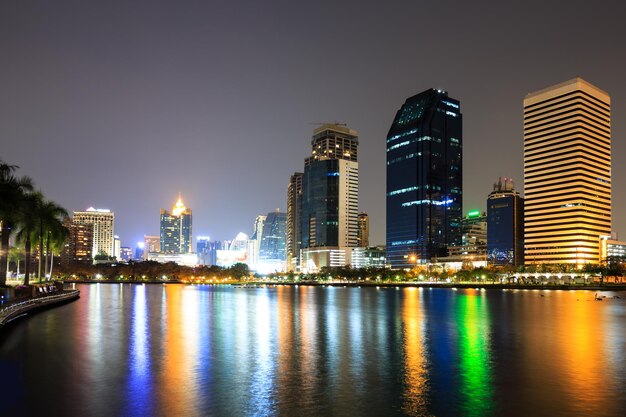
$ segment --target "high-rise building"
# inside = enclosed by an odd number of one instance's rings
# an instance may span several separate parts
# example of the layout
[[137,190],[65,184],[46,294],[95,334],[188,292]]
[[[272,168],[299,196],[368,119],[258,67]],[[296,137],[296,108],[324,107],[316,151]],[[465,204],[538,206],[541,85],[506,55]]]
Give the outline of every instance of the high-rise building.
[[149,258],[149,253],[159,253],[161,249],[160,236],[144,235],[143,250],[143,259],[146,260]]
[[114,242],[113,257],[117,258],[116,259],[116,260],[120,260],[121,258],[121,241],[119,237],[120,236],[114,235]]
[[134,259],[139,260],[146,260],[148,256],[147,252],[145,250],[145,243],[143,242],[137,242],[135,249],[135,254]]
[[359,247],[369,247],[369,217],[367,213],[361,212],[358,216],[358,222],[357,245]]
[[290,178],[287,194],[287,209],[286,232],[286,248],[287,268],[290,272],[296,270],[300,264],[301,232],[300,224],[301,220],[302,192],[302,185],[303,173],[296,172]]
[[407,99],[398,111],[387,135],[387,260],[393,268],[412,268],[416,263],[425,263],[447,255],[447,247],[461,244],[462,190],[462,118],[459,101],[451,98],[442,90],[430,89]]
[[493,190],[489,195],[487,201],[487,262],[491,265],[508,265],[519,266],[524,264],[524,199],[515,191],[513,181],[504,177],[504,182],[500,179],[494,185]]
[[99,255],[104,255],[108,257],[114,256],[114,213],[106,209],[96,209],[91,207],[84,211],[74,211],[72,220],[74,224],[93,225],[93,238],[92,255],[94,258]]
[[357,247],[358,219],[358,166],[357,157],[358,139],[357,132],[339,124],[325,124],[314,130],[312,141],[312,155],[305,159],[305,166],[302,182],[302,206],[300,222],[302,255],[301,264],[308,270],[314,270],[324,267],[343,266],[350,263],[349,259],[351,252],[348,248]]
[[586,263],[597,263],[600,256],[598,243],[600,236],[611,235],[611,145],[610,98],[607,93],[580,78],[570,80],[527,95],[524,99],[524,170],[525,264],[574,264],[580,266]]
[[259,261],[264,262],[270,261],[284,263],[286,259],[286,213],[281,213],[278,208],[276,211],[268,213],[264,220],[261,240],[259,254]]
[[68,231],[68,235],[61,253],[61,262],[66,265],[76,262],[93,262],[93,245],[94,241],[93,234],[94,225],[90,223],[84,224],[76,223],[70,219],[67,219],[64,223]]
[[253,270],[256,264],[259,260],[259,255],[263,234],[263,230],[265,221],[267,216],[263,215],[258,215],[255,220],[253,227],[253,232],[249,242],[248,257],[248,263]]
[[473,210],[468,212],[466,216],[461,221],[461,225],[462,237],[460,245],[452,245],[448,247],[448,256],[440,259],[449,262],[459,261],[475,265],[476,261],[486,265],[487,237],[487,217],[486,213],[482,213],[478,210]]
[[120,256],[119,260],[126,262],[128,262],[133,259],[133,251],[131,247],[122,246],[120,249]]
[[210,237],[198,236],[197,238],[196,249],[199,264],[204,265],[217,265],[217,250],[225,249],[221,241],[212,241]]
[[192,253],[192,210],[185,207],[180,196],[179,197],[171,212],[164,209],[160,210],[160,252],[168,254]]

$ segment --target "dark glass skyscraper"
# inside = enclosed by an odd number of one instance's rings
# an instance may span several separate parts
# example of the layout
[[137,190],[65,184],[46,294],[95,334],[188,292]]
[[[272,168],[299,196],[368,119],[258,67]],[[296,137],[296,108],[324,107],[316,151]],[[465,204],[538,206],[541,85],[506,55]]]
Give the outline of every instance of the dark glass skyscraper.
[[492,265],[510,265],[519,266],[524,264],[524,201],[514,189],[512,180],[505,178],[504,183],[500,180],[494,184],[494,189],[489,195],[487,202],[487,262]]
[[461,245],[462,191],[462,118],[459,101],[449,97],[445,91],[430,89],[407,99],[398,111],[387,136],[387,259],[393,268],[409,268],[438,257],[446,256],[448,245]]

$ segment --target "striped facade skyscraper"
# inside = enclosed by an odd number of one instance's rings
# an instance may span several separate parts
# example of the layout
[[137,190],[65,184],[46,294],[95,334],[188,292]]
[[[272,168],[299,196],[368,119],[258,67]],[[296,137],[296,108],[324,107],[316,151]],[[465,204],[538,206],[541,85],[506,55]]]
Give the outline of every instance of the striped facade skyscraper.
[[607,93],[580,78],[576,78],[527,95],[524,99],[524,120],[525,260],[525,264],[574,264],[597,263],[599,258],[599,238],[611,233],[611,143],[610,98]]

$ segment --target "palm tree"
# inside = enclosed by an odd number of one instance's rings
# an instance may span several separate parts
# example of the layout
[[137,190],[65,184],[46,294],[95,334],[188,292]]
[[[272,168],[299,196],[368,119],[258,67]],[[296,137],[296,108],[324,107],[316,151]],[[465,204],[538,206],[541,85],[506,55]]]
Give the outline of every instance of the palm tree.
[[15,263],[16,267],[16,274],[19,275],[20,271],[20,266],[21,260],[24,254],[24,252],[23,248],[15,246],[10,248],[8,258],[9,256],[9,262],[11,262]]
[[18,167],[14,165],[9,165],[0,159],[0,286],[6,285],[6,278],[8,261],[9,239],[12,230],[16,223],[23,205],[26,192],[33,190],[32,180],[28,176],[16,177],[14,173]]
[[[51,211],[57,213],[56,215],[48,218],[45,236],[46,243],[45,260],[45,270],[44,272],[47,277],[49,272],[52,276],[52,263],[54,252],[60,252],[62,249],[66,240],[69,236],[69,230],[65,225],[65,221],[68,217],[67,211],[51,202],[47,202],[51,205],[56,207]],[[48,256],[52,257],[51,258],[49,263]]]
[[37,216],[39,223],[39,232],[37,238],[39,245],[38,277],[41,283],[42,275],[42,265],[44,262],[44,242],[46,247],[45,256],[45,262],[44,275],[48,273],[47,268],[48,256],[50,252],[51,242],[60,247],[68,234],[68,232],[62,222],[68,217],[68,212],[62,207],[51,201],[46,200],[42,197],[37,208]]
[[31,258],[32,252],[32,244],[38,240],[40,224],[38,215],[43,202],[43,196],[40,192],[35,192],[24,195],[24,203],[20,211],[18,221],[19,230],[17,234],[17,240],[24,244],[25,256],[25,274],[24,285],[29,285],[30,281]]

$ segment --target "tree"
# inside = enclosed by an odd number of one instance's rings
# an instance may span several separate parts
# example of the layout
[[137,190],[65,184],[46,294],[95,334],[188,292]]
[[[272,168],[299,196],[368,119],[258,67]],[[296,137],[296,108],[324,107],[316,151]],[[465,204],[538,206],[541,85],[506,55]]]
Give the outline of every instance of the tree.
[[31,258],[33,242],[37,242],[39,231],[39,213],[40,207],[43,203],[43,196],[40,192],[35,192],[24,195],[24,203],[21,208],[17,221],[19,230],[17,234],[17,239],[24,244],[25,254],[25,274],[24,285],[29,285],[30,281]]
[[239,279],[250,276],[249,275],[249,268],[247,264],[243,263],[237,263],[233,265],[228,269],[232,277]]
[[19,275],[20,269],[20,263],[22,258],[24,254],[24,252],[23,248],[17,247],[11,247],[9,250],[9,263],[13,262],[14,264],[15,262],[16,270],[16,274]]
[[16,177],[14,172],[20,167],[13,165],[9,165],[0,159],[0,286],[6,285],[6,278],[8,261],[9,239],[15,225],[24,201],[25,194],[33,189],[32,181],[28,176]]
[[53,241],[54,245],[61,246],[69,233],[63,224],[63,220],[68,217],[68,212],[62,207],[51,201],[44,199],[42,195],[37,208],[37,215],[39,226],[37,239],[39,247],[38,277],[41,282],[42,276],[42,265],[44,261],[44,243],[46,247],[45,256],[45,267],[44,274],[47,274],[47,265],[48,255]]

